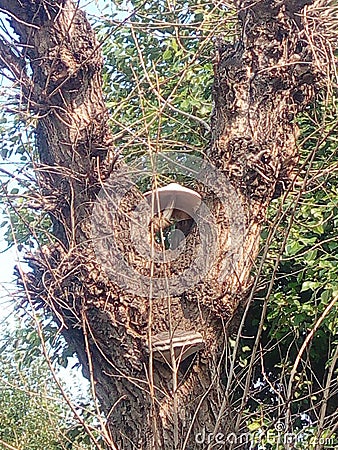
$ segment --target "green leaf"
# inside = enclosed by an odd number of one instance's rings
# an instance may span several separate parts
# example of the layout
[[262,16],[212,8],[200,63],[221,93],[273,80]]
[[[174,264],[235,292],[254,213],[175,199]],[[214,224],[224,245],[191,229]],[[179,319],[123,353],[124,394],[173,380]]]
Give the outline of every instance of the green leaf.
[[303,292],[309,290],[315,291],[317,289],[321,286],[321,283],[319,282],[307,281],[302,284],[301,292]]
[[248,424],[247,423],[247,427],[251,432],[256,431],[262,427],[262,426],[261,422],[257,421],[255,421]]

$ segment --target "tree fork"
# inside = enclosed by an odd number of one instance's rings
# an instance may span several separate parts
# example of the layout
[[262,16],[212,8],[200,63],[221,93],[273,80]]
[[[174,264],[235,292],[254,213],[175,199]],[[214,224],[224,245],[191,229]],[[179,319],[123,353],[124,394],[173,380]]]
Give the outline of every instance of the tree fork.
[[[55,189],[61,201],[51,214],[56,244],[29,258],[33,272],[27,275],[29,293],[37,305],[50,307],[68,343],[75,348],[87,376],[95,385],[95,391],[106,414],[113,443],[106,439],[111,448],[128,449],[186,449],[201,448],[195,439],[205,428],[210,434],[219,430],[225,434],[233,430],[231,406],[227,405],[225,388],[222,382],[222,362],[229,325],[237,309],[246,300],[250,272],[257,254],[261,227],[270,201],[281,192],[296,164],[296,134],[295,116],[313,97],[320,68],[305,28],[309,1],[278,1],[236,2],[241,32],[237,43],[232,46],[218,39],[214,64],[215,78],[213,94],[212,137],[208,157],[227,179],[244,212],[243,243],[235,268],[227,252],[229,222],[218,200],[210,196],[208,202],[215,218],[219,240],[214,266],[205,278],[184,294],[164,300],[143,298],[124,291],[110,280],[97,262],[90,241],[91,214],[100,186],[100,173],[114,161],[114,152],[101,85],[102,58],[100,48],[85,16],[71,1],[0,0],[0,7],[10,14],[12,26],[27,50],[22,54],[32,69],[30,90],[23,86],[26,103],[39,117],[37,140],[40,159],[39,177],[45,196]],[[192,330],[203,334],[204,346],[193,358],[189,366],[173,374],[168,365],[152,360],[151,335],[168,331],[168,322],[184,334]],[[16,67],[15,74],[22,73],[22,83],[30,75],[17,65],[15,56],[6,51],[7,68]],[[199,245],[195,232],[187,237],[187,250]],[[183,257],[175,265],[181,268],[188,264]],[[149,328],[149,310],[153,322]],[[121,230],[126,228],[121,216]]]

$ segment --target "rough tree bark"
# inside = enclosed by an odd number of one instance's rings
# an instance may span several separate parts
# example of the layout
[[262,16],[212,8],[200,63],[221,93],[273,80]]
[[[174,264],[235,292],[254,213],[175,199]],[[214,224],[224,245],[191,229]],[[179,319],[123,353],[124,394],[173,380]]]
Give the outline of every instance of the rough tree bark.
[[[212,433],[216,428],[225,433],[231,430],[232,411],[224,407],[224,388],[221,380],[223,349],[227,328],[239,305],[244,304],[250,281],[250,271],[258,251],[259,235],[269,202],[283,190],[296,163],[296,128],[293,117],[311,100],[317,83],[318,65],[314,64],[313,48],[306,30],[309,0],[262,0],[255,2],[240,0],[236,4],[241,32],[236,45],[228,45],[218,39],[214,64],[215,79],[213,92],[214,106],[211,123],[212,137],[208,157],[227,179],[244,214],[242,247],[235,262],[228,251],[229,219],[217,199],[210,194],[207,199],[215,220],[219,239],[215,263],[209,273],[191,289],[180,296],[152,300],[125,292],[107,277],[96,260],[90,240],[91,215],[102,181],[109,177],[114,178],[114,170],[109,176],[109,167],[114,158],[114,149],[101,87],[102,58],[99,45],[84,13],[70,0],[0,0],[0,8],[10,14],[10,22],[23,46],[14,52],[1,38],[1,65],[8,68],[22,85],[23,99],[38,119],[36,133],[40,160],[38,174],[43,200],[42,208],[49,209],[56,245],[45,248],[29,259],[34,271],[25,278],[33,303],[50,307],[68,343],[74,347],[88,377],[93,377],[98,398],[107,416],[111,438],[110,448],[127,449],[180,449],[207,448],[195,442],[195,436],[205,428]],[[174,374],[168,365],[152,360],[150,336],[168,330],[169,322],[174,330],[202,332],[205,348],[193,358],[189,367]],[[188,250],[201,245],[193,232],[188,241]],[[190,264],[193,253],[175,263],[181,269]],[[26,70],[24,60],[29,63],[31,71]]]

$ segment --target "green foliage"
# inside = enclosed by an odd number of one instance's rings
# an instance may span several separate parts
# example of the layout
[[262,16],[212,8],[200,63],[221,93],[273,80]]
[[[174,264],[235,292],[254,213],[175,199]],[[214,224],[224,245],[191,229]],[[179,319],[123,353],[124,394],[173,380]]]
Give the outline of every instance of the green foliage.
[[[214,6],[208,2],[175,2],[171,6],[158,0],[145,4],[136,0],[127,6],[137,9],[128,24],[123,24],[114,32],[114,26],[109,16],[98,29],[105,57],[104,80],[107,104],[111,113],[111,121],[117,145],[121,148],[129,160],[146,152],[155,152],[166,150],[201,152],[209,143],[208,125],[211,109],[212,65],[213,39],[220,31],[220,24],[224,25],[224,21],[230,14],[227,8]],[[234,32],[229,24],[229,36]]]
[[[259,346],[261,350],[260,363],[256,363],[252,369],[254,383],[257,387],[251,389],[250,410],[249,416],[254,423],[263,415],[265,422],[274,421],[286,415],[288,398],[291,392],[290,405],[293,431],[309,433],[306,448],[314,448],[319,438],[327,436],[331,445],[337,445],[336,434],[329,435],[335,423],[333,414],[337,400],[337,349],[338,313],[337,309],[338,287],[337,267],[338,261],[338,194],[338,153],[336,132],[338,99],[334,98],[330,104],[320,99],[299,118],[301,152],[297,175],[294,185],[283,199],[274,201],[270,207],[269,224],[262,234],[262,247],[267,246],[268,250],[265,257],[258,290],[246,321],[245,334],[254,337],[243,341],[240,356],[248,366],[251,355],[244,351],[244,346],[251,348],[258,332],[264,303],[268,303]],[[318,413],[325,407],[323,423],[319,423]],[[327,386],[328,370],[332,371],[332,380]],[[303,438],[295,448],[305,448]],[[269,448],[277,449],[285,447],[276,445]],[[261,425],[271,430],[273,426]],[[327,404],[323,400],[328,393]],[[269,287],[272,282],[273,288],[270,293]],[[324,385],[329,390],[324,394]],[[307,419],[302,423],[301,417]],[[294,365],[298,357],[299,363]]]
[[41,355],[41,348],[37,345],[38,339],[35,331],[24,329],[19,329],[14,333],[7,333],[2,340],[0,359],[0,448],[7,448],[1,445],[1,441],[20,449],[31,450],[40,450],[44,448],[56,450],[61,450],[63,441],[62,430],[66,423],[70,421],[70,414],[52,378],[45,360]]
[[[301,130],[305,132],[301,139],[306,140],[302,147],[301,164],[313,155],[313,160],[305,166],[301,166],[296,188],[302,189],[301,195],[295,190],[288,195],[282,206],[283,210],[288,212],[279,224],[275,239],[269,251],[270,261],[277,257],[282,246],[281,238],[287,235],[285,250],[280,262],[276,276],[274,293],[271,297],[271,306],[268,313],[269,329],[269,336],[278,339],[282,338],[287,330],[293,329],[299,335],[299,342],[302,342],[302,337],[311,329],[330,302],[338,293],[337,267],[338,261],[338,202],[337,198],[338,184],[337,178],[338,160],[338,152],[334,118],[338,101],[335,98],[330,106],[320,101],[305,115],[300,120]],[[330,353],[329,348],[338,329],[337,308],[334,306],[326,317],[310,348],[310,356],[313,361],[323,361]],[[321,143],[321,136],[324,129],[327,134]],[[314,121],[319,116],[323,122]],[[323,339],[327,340],[325,345]]]
[[34,153],[33,136],[33,129],[27,129],[27,125],[24,125],[20,116],[8,112],[2,112],[0,119],[0,154],[3,160],[9,160],[13,161],[13,156],[19,163],[26,163],[31,159],[30,156]]
[[17,244],[20,251],[23,246],[30,248],[34,247],[38,241],[41,246],[50,241],[51,221],[47,214],[36,210],[35,207],[40,197],[37,179],[32,167],[36,167],[37,153],[33,128],[24,123],[19,116],[4,111],[0,116],[0,152],[2,159],[0,174],[0,207],[3,217],[0,227],[8,248]]
[[[78,381],[69,379],[68,386],[63,385],[62,391],[52,375],[51,367],[42,351],[42,346],[40,338],[30,322],[26,321],[22,326],[17,325],[14,331],[3,330],[3,337],[1,341],[0,356],[0,449],[7,449],[6,444],[22,450],[39,450],[43,449],[54,450],[81,450],[102,449],[106,448],[97,425],[96,415],[88,398],[82,398],[82,394],[75,397],[67,392],[71,384],[74,391]],[[51,343],[60,341],[55,337],[55,326],[47,324],[44,329],[44,346],[52,350]],[[90,437],[84,427],[83,423],[90,427],[96,443]],[[54,359],[63,352],[59,342],[60,351],[54,354]],[[74,408],[81,420],[74,418]],[[69,400],[73,405],[73,410],[70,406]],[[59,377],[56,368],[55,373]],[[67,403],[64,394],[68,399]]]

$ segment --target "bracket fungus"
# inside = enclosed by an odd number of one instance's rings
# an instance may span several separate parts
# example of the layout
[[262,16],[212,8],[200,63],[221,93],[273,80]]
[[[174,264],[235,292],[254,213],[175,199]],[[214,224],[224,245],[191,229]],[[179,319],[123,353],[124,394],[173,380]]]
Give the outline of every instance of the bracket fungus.
[[172,361],[172,351],[174,352],[175,358],[178,365],[190,356],[198,352],[204,348],[204,342],[203,337],[200,332],[186,331],[175,331],[171,337],[169,332],[162,332],[152,337],[152,346],[154,359],[161,362],[165,362],[170,365]]
[[166,186],[149,191],[144,194],[144,196],[150,205],[153,205],[154,209],[154,215],[161,211],[171,208],[175,211],[185,213],[185,217],[183,213],[182,219],[184,218],[192,217],[200,205],[201,203],[201,196],[195,191],[185,187],[177,183],[171,183]]
[[171,183],[166,186],[146,192],[144,196],[152,209],[152,229],[154,233],[167,230],[168,234],[164,233],[168,240],[169,248],[173,250],[177,248],[182,240],[189,234],[195,222],[193,217],[200,206],[202,201],[200,194],[191,189],[185,187],[177,183]]

